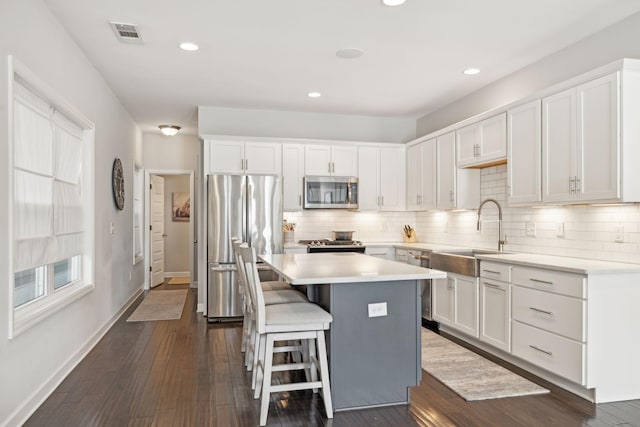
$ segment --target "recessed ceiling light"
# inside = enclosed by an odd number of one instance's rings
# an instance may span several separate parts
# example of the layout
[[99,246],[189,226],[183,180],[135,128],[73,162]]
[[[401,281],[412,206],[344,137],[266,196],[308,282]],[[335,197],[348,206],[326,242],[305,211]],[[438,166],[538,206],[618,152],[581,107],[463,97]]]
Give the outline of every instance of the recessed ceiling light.
[[364,50],[359,48],[342,48],[344,49],[340,49],[336,52],[336,56],[343,59],[353,59],[358,58],[364,54]]
[[308,97],[313,98],[317,98],[321,97],[321,93],[316,91],[312,92],[310,92],[308,93]]
[[172,136],[176,135],[181,128],[180,126],[172,125],[159,125],[159,128],[162,133],[167,136]]
[[469,68],[465,70],[464,69],[463,74],[468,75],[474,75],[479,73],[480,71],[479,69],[475,68]]
[[186,51],[197,51],[199,48],[199,46],[194,43],[189,42],[185,42],[180,44],[180,48]]
[[382,3],[387,6],[398,6],[404,4],[406,0],[382,0]]

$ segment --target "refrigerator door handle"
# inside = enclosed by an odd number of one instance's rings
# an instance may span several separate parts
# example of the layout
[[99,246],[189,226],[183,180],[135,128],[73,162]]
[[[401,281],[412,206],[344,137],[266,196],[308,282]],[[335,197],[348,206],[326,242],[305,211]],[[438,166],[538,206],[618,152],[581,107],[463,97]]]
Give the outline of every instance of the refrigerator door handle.
[[233,272],[237,271],[237,267],[234,265],[223,265],[225,266],[211,267],[210,266],[210,271],[221,272]]

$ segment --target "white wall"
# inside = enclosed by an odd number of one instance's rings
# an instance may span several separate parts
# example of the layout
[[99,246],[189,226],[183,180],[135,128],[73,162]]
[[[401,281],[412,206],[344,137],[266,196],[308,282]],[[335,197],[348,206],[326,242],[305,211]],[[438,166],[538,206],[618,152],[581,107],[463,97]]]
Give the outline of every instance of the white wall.
[[317,139],[372,142],[402,143],[415,138],[415,127],[416,123],[414,118],[397,118],[313,113],[304,112],[242,109],[227,108],[208,106],[198,106],[198,131],[200,135],[222,135],[268,137]]
[[486,111],[518,100],[547,87],[590,70],[622,58],[640,58],[640,12],[593,35],[485,87],[472,94],[419,119],[417,123],[417,135],[422,136]]
[[[141,153],[142,136],[134,122],[99,74],[41,0],[3,0],[0,16],[0,201],[0,268],[0,406],[0,424],[18,425],[48,395],[99,336],[115,314],[141,289],[144,274],[142,265],[133,266],[132,199],[132,173],[137,153]],[[8,291],[13,282],[8,254],[12,232],[8,220],[8,118],[7,57],[10,53],[86,117],[95,124],[95,231],[96,237],[95,290],[91,293],[54,314],[12,340],[8,341],[8,317],[11,310]],[[126,189],[125,211],[118,211],[114,206],[111,191],[111,169],[114,157],[120,157],[124,166]],[[109,234],[110,223],[114,223],[115,233]]]
[[167,236],[165,239],[165,275],[169,276],[173,273],[188,273],[190,269],[189,260],[189,247],[191,243],[189,232],[190,223],[186,222],[172,221],[172,194],[175,192],[189,193],[190,189],[189,175],[165,175],[164,195],[165,202],[164,229]]

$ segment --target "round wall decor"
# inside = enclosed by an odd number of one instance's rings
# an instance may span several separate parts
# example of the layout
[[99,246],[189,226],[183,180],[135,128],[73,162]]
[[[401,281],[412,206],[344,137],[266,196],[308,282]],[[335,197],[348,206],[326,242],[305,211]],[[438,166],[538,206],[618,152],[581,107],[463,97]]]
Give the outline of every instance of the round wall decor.
[[112,185],[113,195],[116,207],[120,210],[124,209],[125,194],[124,183],[124,177],[122,164],[120,158],[115,158],[112,169]]

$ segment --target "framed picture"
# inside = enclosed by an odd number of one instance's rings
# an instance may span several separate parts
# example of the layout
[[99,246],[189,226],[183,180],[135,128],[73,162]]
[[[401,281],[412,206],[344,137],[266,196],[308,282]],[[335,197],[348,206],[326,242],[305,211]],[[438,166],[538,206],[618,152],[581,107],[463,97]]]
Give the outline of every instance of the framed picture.
[[190,222],[190,194],[187,192],[172,192],[172,220],[179,222]]

